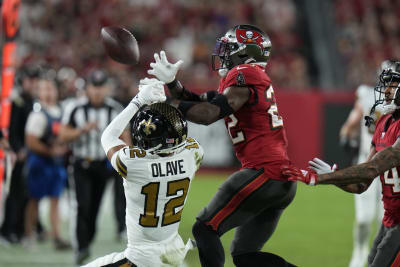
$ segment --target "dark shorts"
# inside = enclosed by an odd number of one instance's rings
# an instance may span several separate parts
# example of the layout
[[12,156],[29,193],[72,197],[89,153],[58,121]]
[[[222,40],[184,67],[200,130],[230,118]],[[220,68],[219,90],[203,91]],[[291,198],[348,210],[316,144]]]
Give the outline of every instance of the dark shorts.
[[258,170],[252,169],[243,169],[231,175],[222,185],[206,207],[201,211],[197,218],[218,233],[220,236],[231,229],[236,228],[235,237],[232,243],[231,250],[232,255],[237,255],[250,252],[259,251],[265,243],[271,236],[275,229],[283,210],[289,205],[294,198],[296,191],[296,183],[271,179],[265,174],[263,169]]
[[67,178],[66,170],[64,166],[50,158],[44,157],[34,154],[29,154],[27,161],[26,169],[27,173],[28,188],[29,194],[31,197],[39,199],[46,196],[55,197],[59,197],[63,190],[65,186]]
[[368,267],[400,267],[400,225],[392,227],[386,227],[382,224],[379,231],[378,235],[375,239],[368,258]]
[[125,258],[124,259],[117,261],[119,262],[111,263],[106,265],[100,266],[103,267],[136,267],[138,266],[128,260],[129,259]]

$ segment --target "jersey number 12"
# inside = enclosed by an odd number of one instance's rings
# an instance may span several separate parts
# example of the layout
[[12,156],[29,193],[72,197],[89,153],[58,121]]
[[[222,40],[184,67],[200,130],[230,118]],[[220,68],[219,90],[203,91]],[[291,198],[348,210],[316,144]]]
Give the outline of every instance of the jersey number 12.
[[[182,206],[184,204],[188,191],[190,183],[190,178],[183,178],[185,179],[170,181],[167,185],[167,192],[166,196],[168,197],[177,195],[178,191],[182,190],[183,194],[170,199],[164,206],[164,210],[162,215],[162,219],[161,226],[169,225],[181,221],[181,214],[183,209],[175,213],[175,208]],[[157,216],[157,210],[160,182],[151,182],[142,187],[141,193],[145,195],[144,214],[140,214],[139,224],[144,227],[158,227],[159,216]]]

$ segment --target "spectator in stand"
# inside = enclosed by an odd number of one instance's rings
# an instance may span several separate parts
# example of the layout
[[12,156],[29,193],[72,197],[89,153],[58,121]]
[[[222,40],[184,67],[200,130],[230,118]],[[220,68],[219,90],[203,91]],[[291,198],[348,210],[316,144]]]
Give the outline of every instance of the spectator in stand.
[[[221,34],[224,29],[239,22],[243,24],[257,24],[271,34],[271,41],[276,44],[271,62],[271,66],[276,62],[290,63],[298,58],[287,58],[285,54],[292,53],[302,58],[297,63],[306,64],[310,61],[304,59],[308,56],[302,49],[304,45],[301,34],[303,23],[299,23],[298,11],[296,2],[292,0],[271,0],[235,1],[221,0],[216,2],[211,0],[201,1],[181,1],[177,0],[165,1],[154,0],[140,1],[121,0],[117,1],[71,1],[61,0],[59,1],[31,1],[24,6],[22,11],[21,34],[25,53],[22,58],[31,60],[40,59],[56,67],[67,66],[74,68],[79,75],[85,75],[94,67],[104,68],[110,72],[124,73],[123,69],[110,60],[104,53],[104,49],[98,40],[101,27],[109,25],[123,25],[131,30],[140,43],[141,60],[135,71],[138,77],[147,75],[144,71],[150,62],[154,51],[164,48],[173,59],[182,58],[187,64],[181,74],[182,82],[196,88],[193,82],[201,81],[201,87],[208,88],[217,86],[219,80],[213,76],[209,67],[209,56],[207,52],[213,49],[215,41],[215,33]],[[291,72],[285,71],[281,73],[284,79],[277,79],[272,76],[276,86],[287,86],[285,81],[292,79]],[[307,88],[309,80],[308,66],[304,66],[304,72],[299,74],[307,77],[300,77],[300,86],[305,82]],[[85,36],[85,42],[81,42],[81,36]],[[132,17],[136,18],[133,25]],[[151,25],[147,22],[152,19]]]
[[334,2],[337,27],[337,45],[340,56],[341,54],[346,76],[346,83],[349,88],[355,88],[360,84],[374,83],[375,72],[380,63],[387,58],[400,58],[400,48],[399,50],[400,34],[398,16],[400,9],[400,1],[370,1],[348,0],[339,0]]
[[30,114],[28,118],[25,130],[26,136],[26,143],[29,150],[26,167],[27,171],[27,178],[29,197],[25,215],[25,234],[24,245],[28,247],[32,246],[34,242],[34,227],[37,223],[39,202],[44,197],[50,197],[50,214],[51,236],[53,239],[55,249],[62,250],[70,248],[69,244],[61,238],[60,229],[59,208],[58,204],[60,196],[66,184],[67,176],[64,159],[67,148],[58,138],[58,134],[61,116],[61,109],[58,105],[58,93],[55,82],[56,81],[45,78],[40,78],[38,85],[38,98],[39,102],[34,104],[34,109]]
[[[32,110],[34,98],[36,93],[36,86],[40,73],[39,68],[32,65],[28,66],[23,66],[17,73],[16,79],[20,89],[19,94],[15,95],[12,100],[12,107],[9,132],[9,140],[11,148],[17,155],[16,163],[12,172],[10,190],[6,200],[4,220],[0,231],[2,236],[11,243],[15,243],[20,241],[24,234],[24,214],[25,208],[28,198],[25,177],[23,170],[25,163],[27,153],[27,149],[25,145],[25,127],[28,116]],[[39,222],[38,227],[38,238],[41,240],[45,238],[45,232]]]

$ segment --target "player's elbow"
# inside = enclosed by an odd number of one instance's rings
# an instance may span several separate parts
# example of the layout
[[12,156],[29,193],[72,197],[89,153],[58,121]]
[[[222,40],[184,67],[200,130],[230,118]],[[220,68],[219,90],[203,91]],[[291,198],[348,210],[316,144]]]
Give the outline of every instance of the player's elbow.
[[368,186],[360,185],[358,186],[357,187],[354,191],[350,192],[356,194],[361,194],[365,192],[368,188]]
[[216,120],[210,118],[206,118],[201,120],[197,123],[207,126],[215,122]]
[[213,123],[219,119],[218,116],[209,111],[205,111],[203,114],[203,116],[200,116],[196,119],[198,120],[193,120],[193,122],[204,125],[208,126],[209,125]]

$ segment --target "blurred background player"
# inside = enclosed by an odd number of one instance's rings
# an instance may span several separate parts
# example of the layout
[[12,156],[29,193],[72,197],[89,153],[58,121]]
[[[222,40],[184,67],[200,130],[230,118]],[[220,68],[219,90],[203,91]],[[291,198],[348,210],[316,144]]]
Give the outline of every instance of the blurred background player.
[[[375,130],[375,123],[383,113],[381,104],[376,106],[372,114],[370,112],[375,100],[374,87],[365,84],[358,87],[356,94],[356,99],[354,106],[340,132],[340,137],[343,143],[347,144],[351,142],[359,136],[360,140],[359,150],[357,160],[357,164],[366,162],[370,151],[372,137]],[[381,198],[382,187],[379,181],[375,179],[364,193],[355,195],[354,197],[355,203],[355,221],[353,233],[354,239],[354,244],[352,257],[348,267],[360,267],[364,266],[367,260],[369,248],[369,242],[372,224],[375,220],[379,222],[383,216],[383,204]],[[381,66],[378,71],[378,77],[383,70],[388,68],[396,61],[387,60],[381,63]],[[371,116],[375,121],[367,127],[365,124],[364,116]]]
[[[6,200],[4,218],[1,228],[1,235],[8,241],[12,243],[16,243],[20,241],[24,235],[25,209],[28,199],[28,193],[25,174],[23,171],[27,154],[27,148],[25,142],[25,127],[28,117],[32,110],[35,97],[36,97],[37,85],[40,75],[40,68],[33,65],[24,65],[18,70],[17,75],[16,87],[18,90],[14,94],[12,98],[12,105],[9,132],[9,141],[11,148],[16,154],[16,162],[11,177],[10,190],[7,196]],[[45,239],[46,234],[39,222],[38,227],[38,238],[41,240]]]
[[[99,209],[105,188],[109,178],[117,175],[109,163],[101,146],[101,134],[110,122],[114,118],[120,113],[123,108],[118,102],[109,97],[110,92],[110,88],[107,74],[103,71],[99,70],[95,70],[90,74],[86,90],[86,97],[78,98],[69,102],[63,115],[60,136],[65,142],[72,142],[73,166],[74,178],[72,182],[75,193],[77,208],[75,236],[76,240],[76,264],[82,264],[84,260],[88,258],[90,253],[89,248],[95,236],[96,230],[96,222]],[[114,187],[119,190],[115,195],[116,199],[114,203],[119,206],[115,209],[116,216],[118,223],[118,236],[125,235],[125,198],[123,192],[122,182],[118,178]],[[123,139],[129,144],[132,142],[128,131],[123,132]]]
[[[84,266],[90,267],[111,266],[180,266],[188,250],[192,245],[190,239],[185,246],[178,232],[182,212],[190,186],[195,173],[200,166],[203,155],[202,147],[193,138],[187,138],[187,124],[182,115],[178,110],[165,103],[156,103],[166,100],[163,83],[155,79],[146,79],[140,81],[138,94],[124,110],[111,122],[102,135],[102,145],[115,170],[117,170],[124,180],[124,186],[127,199],[127,220],[128,244],[126,250],[120,253],[113,253],[100,258]],[[119,137],[134,115],[132,134],[137,146],[129,147]]]
[[374,88],[377,94],[375,105],[382,105],[383,114],[376,123],[376,128],[372,140],[370,152],[366,163],[334,172],[336,168],[318,159],[309,162],[311,166],[309,170],[302,170],[293,166],[285,166],[282,168],[283,174],[293,181],[300,181],[309,185],[324,184],[335,184],[346,191],[359,194],[366,191],[378,174],[382,185],[382,197],[384,209],[384,214],[379,231],[368,256],[368,267],[374,267],[389,266],[393,267],[400,266],[400,248],[399,244],[400,236],[400,179],[399,175],[400,161],[400,61],[393,61],[380,73],[378,85]]
[[183,61],[173,64],[169,63],[164,52],[154,55],[155,63],[151,63],[149,73],[166,83],[174,99],[170,102],[179,109],[188,120],[197,123],[208,125],[220,119],[224,119],[238,158],[242,164],[242,169],[229,177],[222,185],[206,207],[199,214],[193,228],[193,233],[198,247],[201,264],[207,267],[224,266],[225,256],[220,237],[229,230],[236,228],[234,240],[231,245],[231,252],[235,266],[294,266],[275,254],[260,251],[273,233],[284,210],[292,201],[296,192],[296,184],[288,181],[280,174],[280,165],[290,163],[287,153],[287,140],[282,118],[279,114],[273,88],[270,79],[266,73],[265,68],[270,55],[271,43],[269,37],[260,29],[251,25],[237,25],[227,31],[223,37],[218,38],[213,55],[212,68],[217,71],[221,77],[218,91],[210,91],[201,96],[185,89],[175,77]]
[[54,242],[55,248],[61,250],[70,248],[70,245],[61,238],[59,208],[59,198],[66,185],[67,177],[67,173],[65,167],[65,155],[67,151],[67,146],[60,141],[58,137],[62,110],[58,104],[58,92],[54,80],[46,78],[41,78],[38,83],[38,103],[35,103],[34,109],[29,115],[26,126],[26,143],[29,150],[26,167],[29,198],[25,213],[25,246],[31,247],[34,242],[34,228],[35,230],[39,211],[39,201],[44,197],[50,197],[50,213],[51,236]]

